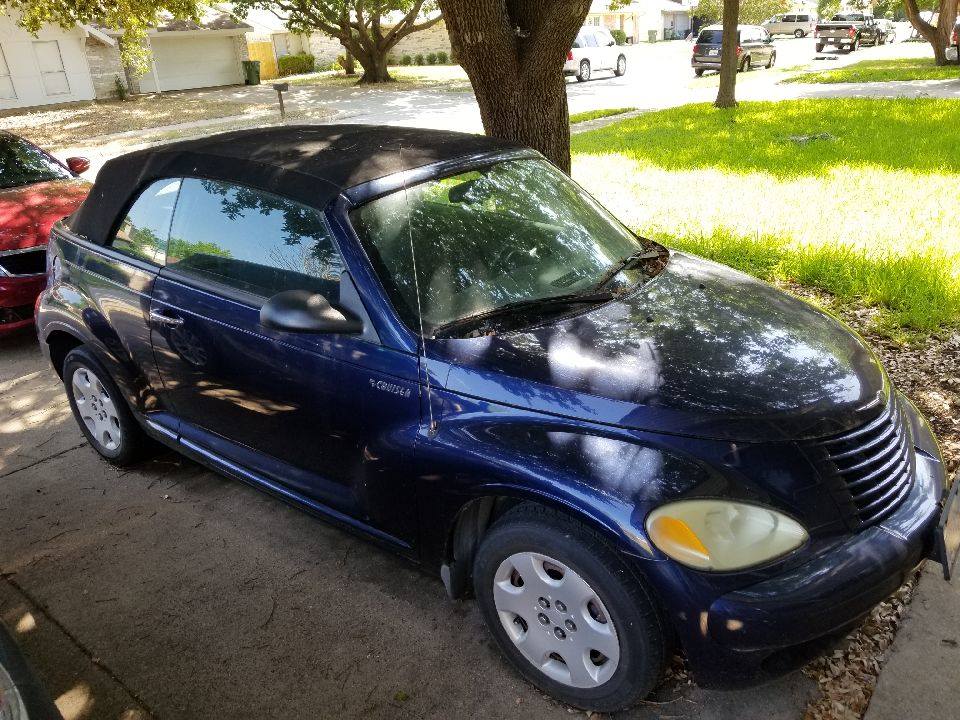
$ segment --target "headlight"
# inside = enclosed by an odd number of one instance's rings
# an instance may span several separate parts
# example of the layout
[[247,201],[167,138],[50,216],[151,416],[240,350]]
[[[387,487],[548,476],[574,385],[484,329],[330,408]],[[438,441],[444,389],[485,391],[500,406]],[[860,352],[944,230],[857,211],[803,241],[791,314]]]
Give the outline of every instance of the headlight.
[[9,674],[4,667],[0,664],[0,720],[27,720],[28,716],[21,696]]
[[649,536],[658,549],[681,564],[698,569],[718,571],[727,571],[741,569],[769,561],[795,550],[807,541],[809,535],[800,524],[785,515],[767,508],[738,502],[719,500],[683,500],[662,506],[651,512],[646,521],[646,528]]

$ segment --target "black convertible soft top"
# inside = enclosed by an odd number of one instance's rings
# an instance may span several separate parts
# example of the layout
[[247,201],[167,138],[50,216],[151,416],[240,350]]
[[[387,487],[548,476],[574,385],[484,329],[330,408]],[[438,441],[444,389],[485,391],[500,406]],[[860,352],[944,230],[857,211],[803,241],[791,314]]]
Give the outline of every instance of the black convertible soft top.
[[98,244],[106,242],[119,216],[147,184],[166,177],[196,177],[229,181],[274,192],[322,209],[344,189],[405,170],[476,154],[517,149],[517,145],[479,135],[413,128],[364,125],[311,125],[242,130],[145,149],[114,158],[103,166],[88,197],[69,219],[69,225],[74,232]]

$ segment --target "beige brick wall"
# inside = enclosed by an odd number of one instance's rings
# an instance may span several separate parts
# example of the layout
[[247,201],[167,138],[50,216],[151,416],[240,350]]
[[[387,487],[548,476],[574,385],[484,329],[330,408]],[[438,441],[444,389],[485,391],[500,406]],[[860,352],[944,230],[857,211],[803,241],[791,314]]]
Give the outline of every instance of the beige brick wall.
[[425,30],[415,32],[403,38],[389,53],[398,60],[404,55],[416,56],[418,54],[426,55],[430,53],[446,52],[449,58],[451,51],[451,45],[443,20]]
[[327,35],[317,32],[313,32],[309,37],[309,48],[308,52],[314,56],[316,66],[321,67],[329,64],[335,61],[340,54],[344,53],[343,48],[339,41]]
[[118,46],[109,46],[104,44],[92,37],[87,37],[85,43],[85,51],[95,92],[96,99],[115,99],[117,95],[116,86],[116,77],[127,85],[126,74],[120,59]]

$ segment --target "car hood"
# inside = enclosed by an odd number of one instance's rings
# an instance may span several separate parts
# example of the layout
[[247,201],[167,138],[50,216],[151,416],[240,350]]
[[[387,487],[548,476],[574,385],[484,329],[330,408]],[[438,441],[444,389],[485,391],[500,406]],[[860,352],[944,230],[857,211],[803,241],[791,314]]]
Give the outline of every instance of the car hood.
[[436,361],[450,363],[445,385],[449,391],[548,413],[643,430],[746,442],[816,438],[851,429],[869,420],[890,397],[890,385],[878,360],[857,335],[835,318],[791,295],[723,265],[674,252],[661,274],[628,296],[581,315],[534,329],[476,338],[432,341],[429,348]]
[[73,212],[85,198],[91,186],[88,182],[78,179],[56,180],[0,190],[0,251],[21,249],[45,245],[48,241],[51,228],[56,221]]

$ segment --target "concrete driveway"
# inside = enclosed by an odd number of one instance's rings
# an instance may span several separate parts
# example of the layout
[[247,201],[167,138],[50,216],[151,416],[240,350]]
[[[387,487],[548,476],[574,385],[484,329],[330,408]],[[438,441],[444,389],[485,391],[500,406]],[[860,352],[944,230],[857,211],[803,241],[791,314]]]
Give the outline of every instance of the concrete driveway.
[[[31,333],[0,342],[0,618],[10,627],[67,720],[163,718],[467,718],[566,718],[573,711],[542,696],[510,670],[496,651],[472,602],[450,603],[436,574],[423,572],[393,556],[240,483],[227,480],[169,452],[124,472],[101,461],[75,426],[57,377],[43,362]],[[691,685],[662,687],[652,700],[623,717],[799,719],[813,690],[813,682],[796,673],[778,683],[749,692],[707,693]]]

